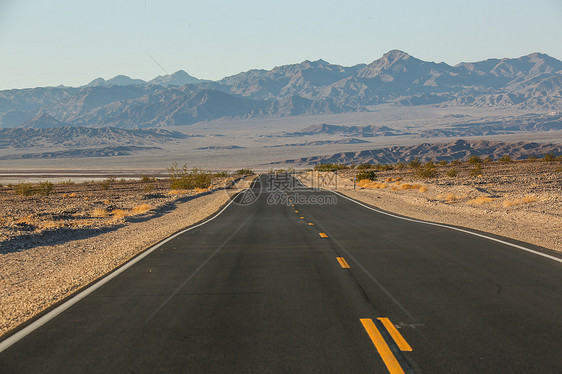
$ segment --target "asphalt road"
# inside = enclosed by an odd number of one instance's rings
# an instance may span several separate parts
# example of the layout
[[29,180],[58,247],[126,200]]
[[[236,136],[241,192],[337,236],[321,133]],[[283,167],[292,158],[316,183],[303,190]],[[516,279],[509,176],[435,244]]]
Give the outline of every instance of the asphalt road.
[[[291,180],[269,180],[264,176],[253,185],[253,194],[241,195],[215,219],[170,240],[67,309],[6,348],[0,344],[0,373],[399,373],[562,373],[562,262],[475,235],[380,214],[330,192],[284,189]],[[283,200],[287,194],[302,199],[292,206]]]

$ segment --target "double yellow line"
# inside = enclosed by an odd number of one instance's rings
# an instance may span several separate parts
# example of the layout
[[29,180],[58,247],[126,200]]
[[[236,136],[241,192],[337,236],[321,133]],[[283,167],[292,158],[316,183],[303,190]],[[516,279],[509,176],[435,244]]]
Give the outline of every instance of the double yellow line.
[[[371,339],[386,366],[391,374],[404,374],[404,371],[376,326],[372,319],[365,318],[360,320],[367,333]],[[411,347],[388,318],[378,318],[378,319],[388,331],[394,341],[401,351],[412,351]]]

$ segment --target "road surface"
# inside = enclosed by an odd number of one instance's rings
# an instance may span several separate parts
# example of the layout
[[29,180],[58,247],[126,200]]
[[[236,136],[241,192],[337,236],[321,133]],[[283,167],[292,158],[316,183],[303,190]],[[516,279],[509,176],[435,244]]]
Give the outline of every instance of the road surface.
[[64,310],[39,319],[24,332],[0,344],[0,373],[402,373],[562,373],[562,265],[557,254],[549,253],[547,257],[465,232],[381,214],[331,192],[303,189],[291,178],[261,176],[249,192],[241,195],[215,218],[164,243],[77,302],[61,305]]

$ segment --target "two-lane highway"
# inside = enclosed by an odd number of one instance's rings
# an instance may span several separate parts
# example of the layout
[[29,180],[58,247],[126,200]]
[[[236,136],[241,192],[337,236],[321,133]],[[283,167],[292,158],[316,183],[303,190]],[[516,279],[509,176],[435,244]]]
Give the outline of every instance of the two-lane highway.
[[[562,267],[561,262],[470,234],[380,214],[330,192],[297,188],[293,179],[265,175],[257,180],[250,193],[241,195],[215,219],[171,239],[52,319],[36,321],[38,327],[20,337],[0,343],[0,373],[11,373],[349,373],[422,372],[431,373],[561,373],[562,361],[559,351],[562,346]],[[298,195],[298,202],[284,200]]]

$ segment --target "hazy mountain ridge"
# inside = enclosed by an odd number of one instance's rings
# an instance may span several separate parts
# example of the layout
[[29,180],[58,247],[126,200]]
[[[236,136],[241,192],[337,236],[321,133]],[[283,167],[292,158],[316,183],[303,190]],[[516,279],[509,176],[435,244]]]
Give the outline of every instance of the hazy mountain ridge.
[[293,164],[301,166],[312,165],[320,163],[338,163],[353,164],[368,163],[385,164],[408,161],[417,157],[424,162],[431,160],[444,160],[451,161],[455,159],[465,159],[471,155],[477,155],[484,158],[489,156],[496,160],[506,154],[511,155],[512,159],[524,159],[532,156],[541,157],[548,153],[555,155],[562,155],[562,145],[549,143],[520,142],[514,143],[483,141],[468,141],[460,139],[449,143],[427,143],[411,146],[399,146],[354,152],[345,152],[322,156],[317,156],[283,161],[275,164]]
[[153,146],[162,144],[177,140],[186,138],[187,136],[179,132],[160,129],[134,130],[107,127],[103,128],[76,127],[66,127],[46,128],[20,128],[0,129],[0,149],[6,148],[21,149],[39,147],[76,147],[118,145]]
[[562,62],[545,54],[536,53],[512,59],[494,59],[452,66],[442,63],[422,61],[401,51],[392,50],[371,63],[345,67],[320,60],[276,67],[271,70],[251,70],[213,82],[199,80],[182,71],[170,75],[157,77],[149,82],[118,76],[106,81],[100,78],[83,87],[50,87],[0,91],[0,127],[15,127],[32,120],[40,113],[47,113],[64,125],[110,126],[136,128],[156,126],[184,125],[221,118],[277,117],[348,112],[367,109],[371,105],[390,103],[397,105],[419,105],[501,107],[543,110],[562,110]]

